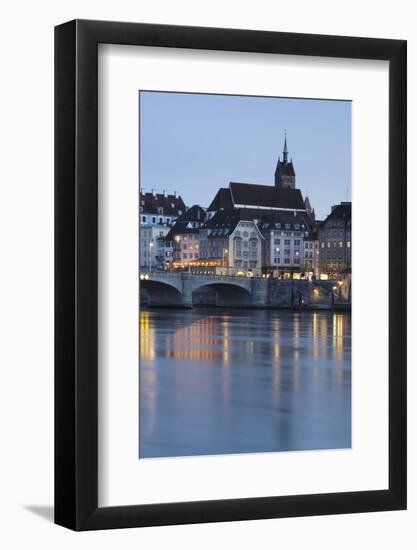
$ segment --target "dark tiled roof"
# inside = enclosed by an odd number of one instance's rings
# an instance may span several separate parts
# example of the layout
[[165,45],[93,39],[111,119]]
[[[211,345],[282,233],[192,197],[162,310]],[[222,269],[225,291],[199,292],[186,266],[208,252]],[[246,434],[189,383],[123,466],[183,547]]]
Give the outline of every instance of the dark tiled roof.
[[264,185],[249,184],[245,183],[231,182],[230,187],[232,197],[234,205],[241,205],[262,207],[305,210],[305,206],[301,192],[299,189],[286,188]]
[[287,229],[311,232],[314,228],[310,218],[306,213],[298,212],[294,215],[292,212],[276,211],[272,214],[265,216],[263,220],[261,219],[258,225],[261,231],[265,231],[279,229]]
[[276,170],[276,174],[293,177],[295,177],[295,173],[294,168],[292,161],[286,162],[278,160]]
[[143,208],[141,212],[158,215],[158,208],[163,208],[163,215],[168,216],[177,216],[186,211],[186,208],[183,199],[179,196],[160,193],[146,193],[141,191],[140,196],[140,207]]
[[351,202],[341,202],[340,204],[335,206],[332,211],[327,217],[321,224],[321,227],[325,227],[328,221],[336,219],[341,219],[347,223],[351,222]]
[[233,209],[233,203],[230,192],[230,188],[220,188],[216,194],[212,202],[208,208],[208,211],[217,211],[222,209],[226,210],[227,209]]
[[187,227],[189,223],[188,221],[184,221],[180,222],[177,221],[171,228],[170,230],[165,237],[164,236],[165,241],[172,241],[175,237],[176,235],[189,234],[195,234],[199,232],[199,228],[195,228]]
[[203,223],[205,220],[207,215],[205,210],[201,206],[197,205],[194,205],[185,212],[177,218],[177,223],[182,221]]
[[220,210],[209,220],[206,223],[203,227],[203,229],[209,229],[208,237],[225,237],[229,235],[233,232],[240,221],[252,221],[252,217],[243,209],[230,209],[228,210]]

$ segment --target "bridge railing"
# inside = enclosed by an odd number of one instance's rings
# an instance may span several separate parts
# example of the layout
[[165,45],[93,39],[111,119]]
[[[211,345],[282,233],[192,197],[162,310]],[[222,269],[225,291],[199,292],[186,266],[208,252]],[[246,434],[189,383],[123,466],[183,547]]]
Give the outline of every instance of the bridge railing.
[[140,276],[149,276],[168,277],[180,277],[185,274],[195,278],[206,278],[210,277],[215,278],[227,278],[235,280],[252,279],[260,279],[263,277],[257,276],[233,275],[228,274],[214,273],[203,274],[199,273],[187,272],[181,272],[179,273],[163,271],[154,271],[146,270],[140,272]]

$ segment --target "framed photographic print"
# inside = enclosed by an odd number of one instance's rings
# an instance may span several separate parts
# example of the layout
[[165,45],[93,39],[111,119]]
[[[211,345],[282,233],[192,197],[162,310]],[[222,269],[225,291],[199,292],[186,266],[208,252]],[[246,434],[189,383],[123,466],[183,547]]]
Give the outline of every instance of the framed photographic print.
[[55,523],[76,530],[83,530],[392,510],[406,508],[406,41],[94,21],[71,21],[55,28],[55,178],[56,204]]

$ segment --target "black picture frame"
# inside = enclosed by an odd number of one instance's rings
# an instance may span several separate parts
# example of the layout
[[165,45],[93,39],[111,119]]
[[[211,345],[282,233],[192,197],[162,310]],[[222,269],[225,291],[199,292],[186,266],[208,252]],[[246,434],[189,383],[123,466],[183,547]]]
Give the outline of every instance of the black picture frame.
[[[406,509],[406,41],[214,28],[205,28],[97,21],[75,20],[55,27],[55,523],[76,530],[86,530],[208,522],[394,510]],[[389,61],[389,488],[385,490],[254,498],[112,507],[98,507],[98,265],[98,45],[103,43],[328,57],[385,60]]]

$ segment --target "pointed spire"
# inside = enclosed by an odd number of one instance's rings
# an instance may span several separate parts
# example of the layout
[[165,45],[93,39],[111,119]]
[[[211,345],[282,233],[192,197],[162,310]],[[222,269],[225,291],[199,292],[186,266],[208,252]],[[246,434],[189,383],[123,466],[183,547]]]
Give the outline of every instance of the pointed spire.
[[286,129],[285,131],[284,147],[283,150],[283,162],[286,164],[288,161],[288,151],[287,146],[286,133]]

